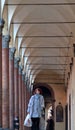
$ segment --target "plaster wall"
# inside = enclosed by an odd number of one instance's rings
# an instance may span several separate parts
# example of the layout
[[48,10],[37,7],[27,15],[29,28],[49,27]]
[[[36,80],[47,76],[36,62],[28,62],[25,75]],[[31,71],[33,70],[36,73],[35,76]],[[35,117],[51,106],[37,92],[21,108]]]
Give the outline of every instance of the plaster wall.
[[[51,85],[53,86],[50,85],[53,90],[55,95],[55,101],[56,99],[55,104],[54,117],[55,115],[54,119],[55,125],[55,130],[65,130],[65,112],[66,98],[66,93],[64,87],[65,86],[61,86]],[[63,111],[64,113],[63,116],[64,114],[63,119],[64,117],[63,121],[64,122],[56,122],[56,107],[59,103],[60,101],[63,107]],[[47,115],[47,107],[46,109],[45,113],[46,111],[46,117]]]
[[[70,72],[70,76],[68,84],[67,95],[68,111],[68,130],[71,130],[69,129],[74,130],[75,128],[75,59],[74,57],[73,62],[72,71]],[[70,103],[69,97],[71,97],[71,101]]]
[[[53,88],[55,95],[55,101],[56,99],[55,106],[55,130],[61,130],[59,129],[64,130],[65,130],[65,112],[66,98],[66,94],[64,86],[54,86],[51,88]],[[63,122],[56,122],[56,107],[59,103],[60,102],[61,102],[63,109],[63,116],[64,114],[63,118]]]

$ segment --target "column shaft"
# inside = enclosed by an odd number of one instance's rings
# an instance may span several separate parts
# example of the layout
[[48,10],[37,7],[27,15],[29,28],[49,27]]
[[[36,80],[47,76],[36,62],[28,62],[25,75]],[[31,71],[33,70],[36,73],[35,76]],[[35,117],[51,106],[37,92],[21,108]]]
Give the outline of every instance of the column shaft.
[[26,83],[25,86],[25,100],[24,98],[25,106],[25,116],[26,118],[27,111],[26,100]]
[[27,114],[28,102],[29,102],[28,93],[27,86],[26,89],[26,112]]
[[0,65],[0,127],[2,127],[2,35],[0,35],[0,62],[1,60]]
[[18,76],[19,84],[19,122],[20,130],[22,130],[22,70],[19,65],[19,78]]
[[9,51],[9,126],[10,130],[13,130],[13,126],[14,114],[14,54],[15,48],[11,48]]
[[4,25],[4,20],[0,19],[0,127],[2,127],[2,29]]
[[24,74],[22,74],[22,125],[23,125],[22,129],[24,130],[24,125],[23,124],[25,116],[25,112],[24,105]]
[[18,84],[18,65],[19,59],[16,58],[14,61],[14,106],[15,108],[14,117],[18,117],[19,115],[19,97]]
[[24,84],[24,118],[25,120],[26,109],[25,106],[26,108],[25,103],[25,82]]
[[2,127],[5,128],[9,128],[9,41],[10,37],[8,36],[4,36],[2,40]]

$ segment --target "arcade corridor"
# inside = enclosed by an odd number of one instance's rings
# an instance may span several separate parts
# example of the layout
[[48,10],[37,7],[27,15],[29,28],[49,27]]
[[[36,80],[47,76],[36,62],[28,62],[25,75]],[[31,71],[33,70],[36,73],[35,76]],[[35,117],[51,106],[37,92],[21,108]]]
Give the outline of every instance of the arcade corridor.
[[40,130],[46,130],[46,125],[47,125],[46,121],[51,111],[53,112],[54,130],[75,130],[75,0],[19,0],[0,0],[0,130],[14,130],[14,123],[17,118],[19,122],[19,130],[30,130],[30,128],[26,128],[23,124],[25,118],[27,114],[27,109],[29,100],[35,88],[38,87],[42,89],[43,94],[45,101],[44,115],[41,119],[40,124]]

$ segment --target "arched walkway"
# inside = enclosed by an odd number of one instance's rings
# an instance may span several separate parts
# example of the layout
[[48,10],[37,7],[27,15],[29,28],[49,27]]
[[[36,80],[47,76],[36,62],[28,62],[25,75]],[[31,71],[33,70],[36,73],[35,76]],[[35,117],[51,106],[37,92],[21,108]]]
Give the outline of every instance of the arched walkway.
[[[74,0],[46,0],[48,1],[42,0],[0,0],[0,129],[7,130],[5,129],[15,130],[13,121],[15,117],[19,117],[19,130],[28,130],[30,129],[23,126],[23,122],[27,113],[27,108],[28,102],[32,93],[33,88],[38,87],[42,89],[45,100],[45,115],[42,119],[42,126],[44,130],[48,113],[52,108],[53,112],[55,125],[55,130],[75,130],[75,4]],[[55,110],[61,103],[63,111],[63,119],[58,118],[59,112]]]

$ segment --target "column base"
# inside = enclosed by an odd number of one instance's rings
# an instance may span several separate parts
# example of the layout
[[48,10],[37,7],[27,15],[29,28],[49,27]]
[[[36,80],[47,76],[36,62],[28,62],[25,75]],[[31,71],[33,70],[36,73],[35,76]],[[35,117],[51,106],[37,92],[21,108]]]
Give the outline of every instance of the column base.
[[9,130],[9,128],[3,128],[3,130]]
[[0,130],[9,130],[9,128],[0,128]]
[[0,130],[2,130],[4,129],[0,127]]

